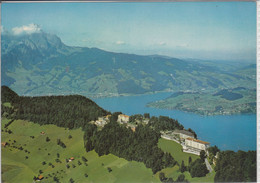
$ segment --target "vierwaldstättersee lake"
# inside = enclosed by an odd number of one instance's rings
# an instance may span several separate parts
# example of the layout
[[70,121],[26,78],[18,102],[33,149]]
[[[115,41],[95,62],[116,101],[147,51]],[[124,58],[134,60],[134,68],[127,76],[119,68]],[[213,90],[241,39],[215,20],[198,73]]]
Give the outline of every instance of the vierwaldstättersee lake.
[[136,96],[110,97],[112,98],[98,98],[93,100],[103,108],[112,112],[120,111],[125,114],[129,115],[138,114],[150,113],[150,116],[168,116],[172,118],[176,119],[186,128],[190,128],[194,130],[197,134],[199,139],[209,142],[213,145],[217,145],[221,150],[235,150],[233,151],[242,150],[246,151],[251,150],[256,150],[256,114],[227,115],[209,116],[203,116],[192,113],[190,113],[174,110],[151,108],[146,107],[146,104],[150,102],[163,99],[171,95],[171,93],[159,93],[155,94]]

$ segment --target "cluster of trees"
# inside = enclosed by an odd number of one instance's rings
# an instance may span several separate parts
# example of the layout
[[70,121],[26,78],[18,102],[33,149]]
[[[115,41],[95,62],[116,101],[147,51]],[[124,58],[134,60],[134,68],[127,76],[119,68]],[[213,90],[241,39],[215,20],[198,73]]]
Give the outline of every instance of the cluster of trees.
[[157,146],[158,140],[160,137],[160,133],[155,131],[151,128],[147,126],[138,125],[134,133],[131,129],[120,125],[115,121],[111,120],[110,123],[106,124],[101,131],[97,131],[97,128],[92,125],[88,125],[85,130],[84,141],[85,139],[85,147],[87,151],[95,149],[99,156],[105,155],[111,153],[119,157],[125,158],[125,159],[130,161],[133,160],[141,162],[145,164],[147,168],[151,168],[154,174],[155,173],[166,167],[172,167],[177,163],[174,159],[169,153],[165,153]]
[[61,147],[66,148],[66,145],[63,143],[65,142],[63,142],[59,139],[57,139],[57,145],[60,145]]
[[204,159],[203,160],[201,159],[196,159],[195,161],[190,163],[188,168],[191,175],[191,177],[202,177],[207,176],[205,175],[209,172],[206,166]]
[[232,151],[221,151],[218,156],[217,163],[215,168],[216,174],[214,180],[217,182],[256,182],[256,169],[257,171],[256,164],[256,151],[247,151],[249,152],[240,151],[236,152]]
[[188,166],[185,166],[184,162],[183,160],[180,166],[180,169],[179,169],[181,173],[186,172],[184,171],[189,171],[192,177],[202,177],[206,176],[206,175],[209,171],[207,169],[204,159],[206,158],[206,154],[205,151],[201,151],[200,156],[200,158],[195,160],[196,161],[192,161],[192,159],[193,158],[189,157],[189,161],[187,162],[189,162]]
[[173,179],[174,178],[169,178],[165,177],[165,175],[162,171],[159,175],[159,178],[162,183],[175,183],[184,182],[188,183],[188,181],[189,180],[185,179],[185,175],[184,174],[180,174],[176,180],[175,182]]
[[9,118],[13,117],[11,116],[14,112],[14,109],[11,107],[6,106],[2,104],[1,105],[1,116],[4,117]]
[[131,115],[129,119],[129,122],[132,123],[138,121],[142,122],[144,119],[150,119],[150,114],[148,113],[144,113],[144,115],[140,114]]
[[173,130],[177,129],[182,130],[184,128],[183,125],[181,125],[178,121],[178,120],[173,119],[166,116],[160,116],[158,117],[152,116],[149,121],[148,126],[150,126],[154,128],[154,130],[158,132],[168,130]]
[[212,164],[213,164],[213,161],[217,159],[216,158],[215,156],[216,156],[219,151],[220,153],[220,149],[215,145],[216,146],[212,146],[207,149],[209,153],[209,163]]
[[190,128],[188,128],[188,131],[194,134],[194,138],[197,139],[197,135],[194,130],[193,130]]
[[[65,127],[72,129],[73,128],[84,127],[87,122],[98,119],[96,118],[106,115],[110,113],[100,107],[93,101],[82,96],[77,95],[63,96],[53,96],[33,97],[29,97],[19,96],[9,88],[5,86],[2,86],[2,102],[10,102],[14,108],[14,119],[20,119],[29,120],[33,122],[38,123],[42,125],[47,124],[54,124],[58,126]],[[4,107],[5,110],[11,110],[5,107]]]
[[17,94],[8,87],[6,86],[1,86],[1,102],[3,103],[8,102],[12,103],[16,102],[19,98],[18,94]]

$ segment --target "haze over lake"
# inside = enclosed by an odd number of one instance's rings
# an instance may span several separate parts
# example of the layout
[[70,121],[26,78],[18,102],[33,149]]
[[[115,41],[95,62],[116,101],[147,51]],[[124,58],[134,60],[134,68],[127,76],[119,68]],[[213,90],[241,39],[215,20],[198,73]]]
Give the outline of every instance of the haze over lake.
[[163,99],[171,95],[171,93],[157,93],[157,94],[134,96],[115,97],[107,98],[102,98],[94,99],[95,102],[103,108],[112,112],[120,111],[128,115],[150,113],[151,116],[161,116],[159,115],[169,116],[172,118],[177,119],[186,128],[190,128],[194,130],[197,134],[199,139],[209,142],[213,145],[217,145],[221,150],[235,150],[233,151],[242,150],[246,151],[251,150],[256,150],[256,114],[230,115],[203,116],[192,113],[182,112],[182,111],[162,109],[154,108],[150,108],[146,107],[146,104],[153,101]]

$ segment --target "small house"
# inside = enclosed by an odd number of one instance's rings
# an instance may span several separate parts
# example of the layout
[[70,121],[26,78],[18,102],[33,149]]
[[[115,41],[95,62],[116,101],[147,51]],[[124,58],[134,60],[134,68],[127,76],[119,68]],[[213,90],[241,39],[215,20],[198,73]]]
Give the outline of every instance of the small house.
[[39,175],[37,179],[38,181],[42,181],[40,180],[44,179],[43,175]]
[[1,144],[4,148],[7,144],[7,142],[2,142]]
[[42,135],[44,135],[46,133],[43,131],[39,133]]
[[70,157],[69,160],[69,161],[73,161],[74,159],[74,157]]

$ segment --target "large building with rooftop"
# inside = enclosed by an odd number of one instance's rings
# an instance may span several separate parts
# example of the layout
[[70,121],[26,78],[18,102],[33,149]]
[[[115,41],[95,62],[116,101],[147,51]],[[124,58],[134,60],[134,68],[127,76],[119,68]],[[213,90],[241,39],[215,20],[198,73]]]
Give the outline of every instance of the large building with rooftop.
[[183,146],[183,150],[184,152],[188,152],[199,155],[201,150],[207,151],[207,147],[208,148],[210,147],[210,143],[208,142],[203,141],[196,139],[188,137],[188,138],[185,139],[185,145]]

